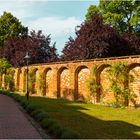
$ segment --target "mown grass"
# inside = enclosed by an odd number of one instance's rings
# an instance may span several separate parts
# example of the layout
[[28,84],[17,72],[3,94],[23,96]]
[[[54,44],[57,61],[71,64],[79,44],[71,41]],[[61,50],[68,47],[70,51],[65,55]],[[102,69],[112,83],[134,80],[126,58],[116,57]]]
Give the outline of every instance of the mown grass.
[[80,138],[107,138],[105,139],[112,138],[124,139],[133,138],[140,138],[140,110],[136,109],[115,108],[97,105],[82,103],[69,101],[62,99],[51,99],[40,97],[30,97],[30,102],[33,102],[39,105],[41,109],[45,110],[52,119],[53,119],[63,126],[72,130],[73,130],[79,134]]
[[12,97],[21,104],[24,109],[38,122],[39,122],[42,127],[49,130],[53,134],[59,138],[92,138],[109,139],[113,138],[114,139],[122,139],[135,138],[140,139],[140,110],[138,109],[115,108],[98,105],[93,105],[93,104],[68,101],[63,99],[51,99],[40,97],[33,97],[35,96],[30,97],[29,103],[26,99],[25,96],[20,96],[16,94],[2,91],[2,93],[6,94]]

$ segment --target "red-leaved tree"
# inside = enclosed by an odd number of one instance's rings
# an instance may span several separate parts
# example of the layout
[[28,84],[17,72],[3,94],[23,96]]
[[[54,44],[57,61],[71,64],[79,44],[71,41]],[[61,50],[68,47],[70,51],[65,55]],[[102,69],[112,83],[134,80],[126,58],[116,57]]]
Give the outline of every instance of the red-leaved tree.
[[30,56],[31,54],[30,64],[43,63],[55,61],[57,61],[58,57],[57,52],[56,54],[55,42],[51,47],[51,40],[50,35],[46,36],[43,35],[41,31],[38,31],[37,33],[34,31],[33,30],[30,34],[30,35],[19,38],[20,37],[12,37],[8,39],[5,43],[3,48],[1,48],[0,52],[1,58],[6,58],[12,65],[16,67],[25,65],[26,64],[24,60],[24,58],[26,54],[26,52],[29,52]]
[[[66,42],[66,44],[62,52],[64,54],[60,57],[62,57],[62,60],[68,60],[87,59],[98,58],[109,57],[122,56],[134,54],[136,53],[132,53],[132,50],[138,54],[140,54],[140,50],[138,46],[138,42],[136,45],[133,40],[132,42],[134,43],[130,43],[130,41],[126,35],[122,36],[120,36],[118,32],[114,29],[108,25],[105,25],[103,22],[102,18],[95,14],[90,22],[85,22],[79,26],[80,29],[76,31],[76,38],[74,39],[70,37],[68,42]],[[135,44],[135,47],[132,45],[133,44]],[[139,40],[138,38],[136,39],[136,38],[134,39]]]

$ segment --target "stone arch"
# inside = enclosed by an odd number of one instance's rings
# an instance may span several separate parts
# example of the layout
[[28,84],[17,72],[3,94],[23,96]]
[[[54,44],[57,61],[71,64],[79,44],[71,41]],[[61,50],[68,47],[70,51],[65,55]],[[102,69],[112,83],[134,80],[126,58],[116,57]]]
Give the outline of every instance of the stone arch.
[[19,68],[17,72],[17,85],[16,86],[18,91],[22,90],[21,89],[21,76],[22,72],[20,68]]
[[23,81],[24,77],[23,73],[23,69],[20,69],[19,74],[19,91],[21,91],[22,93],[24,84]]
[[57,97],[60,98],[60,97],[69,99],[73,98],[71,97],[70,86],[70,73],[68,68],[66,67],[62,67],[58,70],[57,75],[57,90],[58,92]]
[[35,93],[38,94],[38,88],[39,90],[38,85],[38,81],[37,83],[39,75],[39,71],[36,67],[34,70],[35,78],[35,86],[34,84],[35,89]]
[[2,88],[5,88],[5,74],[2,74]]
[[45,68],[44,72],[43,73],[44,82],[43,95],[49,97],[54,97],[53,94],[53,81],[54,83],[53,78],[53,72],[52,68]]
[[[97,84],[101,86],[100,87],[97,91],[97,98],[96,96],[97,100],[95,101],[100,102],[101,100],[101,98],[104,93],[102,93],[106,90],[107,90],[108,87],[107,86],[108,86],[107,81],[109,82],[107,78],[106,68],[107,69],[112,65],[107,64],[103,64],[101,65],[97,68],[96,75]],[[104,91],[104,86],[106,86],[106,89]],[[103,85],[104,81],[106,84],[107,85]]]
[[13,69],[12,68],[13,74],[13,81],[17,80],[16,79],[16,71]]
[[133,79],[129,81],[128,80],[126,86],[128,86],[130,90],[131,93],[129,94],[134,95],[134,98],[131,99],[129,103],[130,106],[140,106],[140,63],[133,63],[129,65],[127,69],[127,71],[131,77]]
[[140,63],[133,63],[129,65],[128,64],[127,71],[127,72],[131,72],[129,71],[136,67],[140,67]]
[[26,80],[27,76],[26,78],[27,74],[27,69],[25,67],[23,70],[23,92],[26,92],[26,84],[27,80],[26,82],[27,78]]
[[0,76],[0,89],[2,86],[2,73]]
[[90,96],[88,91],[87,90],[86,84],[85,83],[87,79],[88,79],[90,75],[90,71],[88,67],[84,65],[77,67],[76,71],[75,72],[75,99],[84,100],[88,98]]
[[32,94],[34,94],[38,93],[38,86],[37,81],[39,73],[38,69],[37,68],[33,68],[31,72],[33,76],[32,90]]
[[15,80],[16,82],[16,71],[13,69],[11,69],[11,73],[10,73],[12,76],[12,80],[11,78],[12,82],[13,83],[10,83],[8,88],[10,89],[8,90],[14,91],[16,87],[15,84],[16,86]]

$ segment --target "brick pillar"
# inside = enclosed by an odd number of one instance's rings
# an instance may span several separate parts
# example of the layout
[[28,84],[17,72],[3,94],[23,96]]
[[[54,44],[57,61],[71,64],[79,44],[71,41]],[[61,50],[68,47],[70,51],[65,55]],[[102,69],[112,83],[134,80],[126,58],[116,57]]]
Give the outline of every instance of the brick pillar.
[[4,83],[5,79],[5,74],[2,74],[2,88],[5,88],[5,81]]
[[75,87],[75,69],[76,68],[72,67],[69,69],[70,73],[70,87],[72,96],[72,100],[76,99],[76,97],[75,90],[76,92]]
[[58,70],[56,66],[55,68],[52,68],[53,72],[53,81],[52,86],[53,84],[53,89],[52,93],[54,98],[57,98],[58,96],[58,87],[57,74]]
[[0,89],[2,86],[2,75],[0,75]]
[[17,91],[17,69],[15,69],[14,80],[15,91],[16,89]]

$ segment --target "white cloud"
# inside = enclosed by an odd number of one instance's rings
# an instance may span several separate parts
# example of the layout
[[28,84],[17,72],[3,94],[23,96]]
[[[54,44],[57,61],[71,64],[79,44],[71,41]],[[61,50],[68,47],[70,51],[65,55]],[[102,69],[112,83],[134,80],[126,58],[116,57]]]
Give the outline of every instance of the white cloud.
[[[29,27],[29,30],[35,29],[36,30],[42,30],[44,34],[51,34],[52,42],[58,41],[56,45],[57,48],[59,52],[61,51],[64,46],[65,42],[69,40],[67,39],[71,36],[74,36],[75,27],[78,25],[80,25],[82,21],[78,19],[75,17],[62,18],[60,17],[45,17],[41,18],[31,21],[25,24]],[[62,39],[63,37],[63,41]]]
[[57,17],[43,17],[45,18],[40,18],[36,20],[32,21],[31,20],[28,24],[27,22],[29,28],[31,29],[35,29],[40,30],[47,31],[47,34],[49,34],[49,33],[56,37],[60,35],[66,35],[72,33],[74,31],[75,27],[76,26],[81,24],[81,20],[78,19],[74,17],[70,17],[63,19],[65,18]]
[[[2,15],[3,11],[7,11],[10,12],[19,19],[21,20],[22,19],[27,17],[31,17],[35,15],[35,13],[32,8],[40,2],[41,1],[33,0],[0,0],[0,15]],[[41,0],[42,3],[44,0]],[[47,2],[46,0],[45,2]]]

